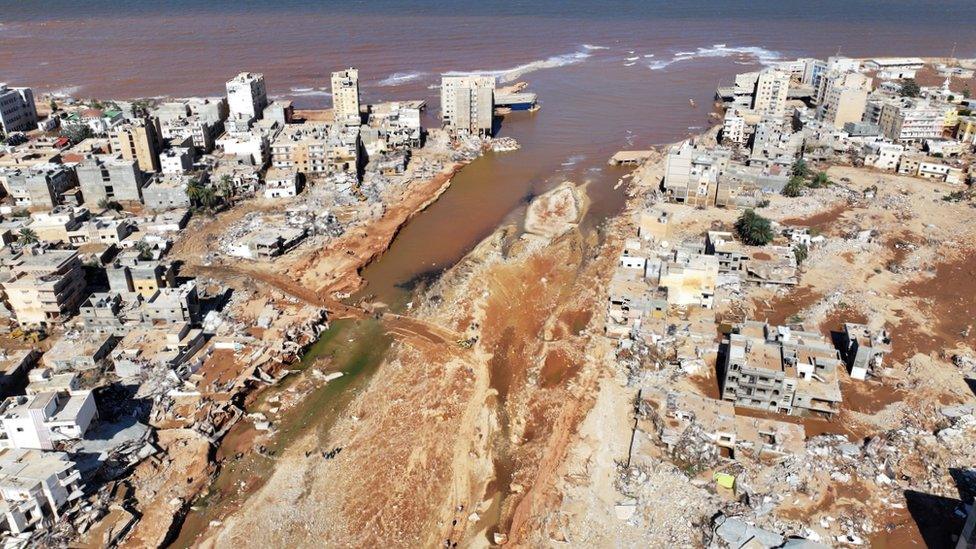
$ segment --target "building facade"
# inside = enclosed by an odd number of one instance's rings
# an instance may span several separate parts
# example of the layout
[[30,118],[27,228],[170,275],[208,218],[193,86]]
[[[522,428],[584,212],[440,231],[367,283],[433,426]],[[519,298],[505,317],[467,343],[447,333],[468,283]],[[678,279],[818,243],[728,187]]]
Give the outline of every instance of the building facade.
[[331,76],[331,84],[334,119],[336,123],[347,125],[359,125],[361,121],[360,114],[360,103],[358,70],[354,68],[349,68],[343,71],[333,72]]
[[66,320],[84,299],[85,280],[78,252],[73,250],[46,250],[38,248],[32,248],[23,252],[11,268],[11,278],[3,284],[8,303],[18,323],[22,325],[37,325],[44,326]]
[[752,108],[757,114],[764,115],[781,116],[785,114],[788,93],[790,82],[790,74],[782,70],[768,69],[759,73],[754,91]]
[[442,77],[441,96],[442,124],[453,132],[457,133],[488,136],[492,135],[495,79],[490,76],[446,76]]
[[116,128],[111,135],[111,146],[113,152],[121,154],[122,158],[126,160],[132,160],[136,162],[140,170],[147,172],[158,172],[160,168],[159,163],[159,154],[161,147],[161,132],[158,119],[148,117],[131,121]]
[[268,104],[264,75],[259,73],[243,72],[226,82],[227,100],[229,112],[228,121],[228,131],[246,131],[252,122],[260,117],[264,109]]
[[37,116],[32,89],[28,87],[10,87],[5,83],[0,83],[0,133],[7,134],[17,131],[29,131],[35,129],[37,124]]
[[98,156],[94,155],[78,164],[76,171],[83,198],[86,204],[96,205],[103,200],[110,201],[142,201],[141,191],[144,181],[143,175],[135,160],[127,160],[121,157]]

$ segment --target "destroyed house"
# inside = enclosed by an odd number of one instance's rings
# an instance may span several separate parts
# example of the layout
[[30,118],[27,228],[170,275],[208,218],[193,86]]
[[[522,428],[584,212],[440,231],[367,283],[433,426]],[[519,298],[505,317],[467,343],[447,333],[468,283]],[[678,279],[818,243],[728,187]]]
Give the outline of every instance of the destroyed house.
[[791,247],[770,245],[759,247],[744,246],[733,238],[732,233],[724,231],[708,231],[706,235],[705,248],[707,253],[717,258],[720,273],[738,273],[742,280],[759,284],[794,285],[799,282],[798,269],[795,253]]
[[48,367],[58,371],[83,370],[94,369],[102,359],[106,358],[115,345],[117,339],[108,333],[84,332],[83,333],[67,334],[54,343],[51,347],[42,357],[42,362]]
[[739,406],[755,408],[787,414],[817,414],[829,416],[838,412],[842,399],[840,391],[837,368],[841,363],[839,355],[823,335],[783,326],[771,326],[763,322],[745,321],[724,343],[726,348],[722,398]]
[[[680,247],[675,250],[670,258],[660,263],[657,279],[658,287],[662,289],[665,293],[668,305],[681,306],[693,305],[711,309],[713,305],[718,274],[718,263],[715,257],[701,254],[697,248]],[[648,274],[658,269],[649,265]]]
[[640,327],[643,318],[656,314],[662,316],[667,307],[667,303],[636,271],[617,271],[613,277],[608,288],[608,320],[605,329],[610,337],[624,337]]
[[205,340],[201,329],[192,329],[188,323],[180,323],[162,327],[145,327],[132,330],[121,341],[111,356],[117,376],[124,378],[138,376],[144,371],[160,366],[175,369],[182,369],[195,354],[203,347]]
[[729,451],[729,457],[736,459],[747,456],[756,459],[779,459],[789,455],[801,454],[804,450],[805,431],[802,425],[787,422],[737,415],[732,403],[695,394],[676,391],[660,392],[642,388],[639,408],[643,415],[651,418],[663,443],[670,449],[682,442],[685,432],[694,425],[711,444]]
[[35,530],[49,519],[58,520],[62,509],[68,503],[81,497],[80,475],[73,462],[69,461],[66,454],[59,452],[45,452],[23,449],[9,449],[0,454],[0,508],[7,530],[15,534]]
[[845,357],[850,368],[850,374],[852,378],[862,380],[880,366],[884,355],[891,353],[891,340],[886,330],[882,329],[875,331],[870,330],[865,324],[845,323],[842,337],[843,345],[842,352]]

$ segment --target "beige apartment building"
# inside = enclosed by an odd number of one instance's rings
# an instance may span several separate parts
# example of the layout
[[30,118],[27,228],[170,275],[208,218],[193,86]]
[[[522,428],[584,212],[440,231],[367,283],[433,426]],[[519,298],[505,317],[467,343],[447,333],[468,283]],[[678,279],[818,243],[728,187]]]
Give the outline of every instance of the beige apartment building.
[[159,162],[160,140],[161,133],[158,119],[149,117],[141,119],[136,119],[130,123],[119,126],[111,133],[111,145],[113,153],[120,153],[123,159],[136,161],[140,170],[147,172],[159,172],[160,168]]
[[37,325],[44,326],[66,320],[81,302],[84,296],[85,280],[78,252],[73,250],[47,250],[36,248],[24,251],[22,256],[16,259],[11,268],[11,278],[3,284],[9,306],[17,322],[22,325]]
[[492,132],[495,81],[494,77],[473,75],[473,76],[442,76],[441,95],[442,123],[453,132],[490,136]]
[[279,134],[271,146],[271,159],[273,168],[293,170],[309,176],[335,172],[344,172],[354,174],[358,172],[360,156],[359,126],[331,126],[321,123],[306,122],[308,123],[290,125]]
[[757,114],[764,115],[783,116],[785,112],[790,80],[790,73],[776,69],[768,69],[759,73],[753,98],[752,108]]
[[359,126],[361,120],[360,115],[359,81],[357,68],[349,68],[343,71],[333,72],[331,76],[331,85],[333,104],[334,119],[336,123]]
[[866,108],[868,94],[871,90],[872,80],[859,73],[847,73],[827,79],[823,98],[818,113],[820,119],[838,129],[843,128],[846,123],[850,122],[855,123],[861,121]]

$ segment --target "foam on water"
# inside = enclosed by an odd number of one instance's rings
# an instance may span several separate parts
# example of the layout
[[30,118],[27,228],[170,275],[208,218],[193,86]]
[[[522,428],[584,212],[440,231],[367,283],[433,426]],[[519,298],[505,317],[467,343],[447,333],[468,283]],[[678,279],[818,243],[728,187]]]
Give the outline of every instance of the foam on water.
[[669,60],[659,60],[649,63],[647,67],[653,70],[661,70],[677,62],[699,59],[714,58],[725,58],[732,57],[737,58],[736,63],[758,63],[768,65],[782,58],[782,53],[757,46],[749,46],[729,47],[725,44],[716,44],[710,47],[700,47],[693,51],[678,51]]
[[284,95],[288,97],[328,97],[332,95],[327,88],[297,87],[291,87],[289,93]]
[[378,86],[391,87],[398,86],[418,79],[426,75],[427,73],[420,71],[411,71],[409,72],[396,72],[381,80],[377,84]]
[[548,58],[531,62],[507,69],[475,71],[452,71],[444,73],[445,76],[463,76],[478,75],[493,76],[501,83],[511,82],[529,73],[544,69],[560,67],[580,63],[593,55],[584,50],[597,49],[593,45],[588,48],[584,45],[581,50],[553,56]]
[[49,95],[53,97],[62,98],[71,97],[78,93],[81,89],[81,86],[66,86],[49,91]]

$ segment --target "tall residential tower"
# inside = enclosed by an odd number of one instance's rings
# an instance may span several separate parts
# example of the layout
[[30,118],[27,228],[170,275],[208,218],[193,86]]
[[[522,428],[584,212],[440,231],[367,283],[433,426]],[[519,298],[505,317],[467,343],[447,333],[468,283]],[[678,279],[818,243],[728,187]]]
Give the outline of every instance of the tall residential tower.
[[442,124],[455,133],[465,133],[490,136],[492,132],[495,78],[488,76],[474,75],[470,76],[442,76],[441,96]]

